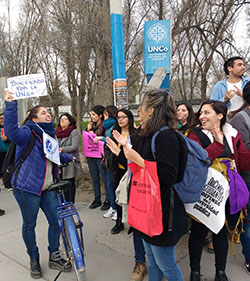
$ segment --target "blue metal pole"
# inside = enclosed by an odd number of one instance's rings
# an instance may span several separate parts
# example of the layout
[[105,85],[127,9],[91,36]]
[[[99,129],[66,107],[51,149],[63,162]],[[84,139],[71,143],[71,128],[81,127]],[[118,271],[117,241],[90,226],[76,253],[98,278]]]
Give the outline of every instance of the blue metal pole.
[[127,85],[125,65],[125,55],[124,44],[123,27],[123,23],[122,6],[120,0],[110,0],[111,25],[112,50],[113,75],[114,100],[115,105],[119,108],[128,107],[128,100]]

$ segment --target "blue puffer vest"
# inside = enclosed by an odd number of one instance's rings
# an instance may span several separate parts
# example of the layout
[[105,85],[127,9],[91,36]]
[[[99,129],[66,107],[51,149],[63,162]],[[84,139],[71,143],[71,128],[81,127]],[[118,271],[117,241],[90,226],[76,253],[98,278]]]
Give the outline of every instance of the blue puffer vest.
[[[36,135],[36,141],[33,149],[22,165],[20,169],[18,174],[16,188],[25,191],[38,195],[41,195],[43,185],[46,173],[47,166],[45,154],[43,150],[43,145],[42,141],[40,137]],[[26,149],[31,136],[32,132],[30,128],[26,126],[18,127],[17,108],[17,101],[11,102],[5,102],[6,105],[4,113],[5,135],[6,133],[7,138],[16,144],[15,165],[19,162],[20,157],[22,156]],[[68,162],[72,161],[72,154],[64,154],[60,153],[60,158],[61,162]],[[58,166],[54,165],[53,172],[53,176],[57,178],[57,167]],[[11,182],[14,187],[15,174],[14,172]]]

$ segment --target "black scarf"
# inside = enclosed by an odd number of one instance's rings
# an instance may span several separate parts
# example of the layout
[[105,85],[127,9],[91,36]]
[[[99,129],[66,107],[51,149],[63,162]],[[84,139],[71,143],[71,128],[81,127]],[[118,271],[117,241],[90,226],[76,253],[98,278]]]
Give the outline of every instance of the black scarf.
[[46,123],[48,122],[36,123],[32,122],[34,121],[28,120],[27,121],[25,124],[27,126],[32,130],[42,139],[42,135],[43,131],[49,135],[54,138],[55,136],[56,131],[52,122]]

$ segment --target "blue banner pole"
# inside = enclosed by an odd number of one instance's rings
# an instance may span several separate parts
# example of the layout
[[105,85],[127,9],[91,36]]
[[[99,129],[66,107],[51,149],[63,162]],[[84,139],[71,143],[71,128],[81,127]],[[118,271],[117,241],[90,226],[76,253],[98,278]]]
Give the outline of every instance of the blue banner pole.
[[113,74],[113,80],[114,100],[114,104],[119,108],[128,108],[128,100],[127,85],[125,65],[125,55],[124,44],[123,27],[123,23],[122,6],[120,0],[110,0],[111,25],[112,52]]

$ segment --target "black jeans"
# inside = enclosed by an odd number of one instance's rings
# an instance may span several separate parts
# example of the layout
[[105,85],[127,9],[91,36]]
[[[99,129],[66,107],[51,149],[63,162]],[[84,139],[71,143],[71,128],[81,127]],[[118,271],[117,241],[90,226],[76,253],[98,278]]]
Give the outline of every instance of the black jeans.
[[2,178],[2,168],[5,157],[7,152],[0,152],[0,178]]
[[75,197],[76,189],[75,182],[75,178],[70,178],[72,179],[65,179],[71,183],[66,187],[65,186],[64,192],[64,196],[67,202],[70,202],[75,203]]
[[[209,229],[201,223],[199,223],[194,220],[192,220],[191,232],[189,240],[189,254],[191,271],[200,271],[200,262],[205,238]],[[228,232],[225,224],[218,234],[213,234],[212,238],[215,255],[215,263],[216,271],[225,271],[227,258],[228,248]]]

